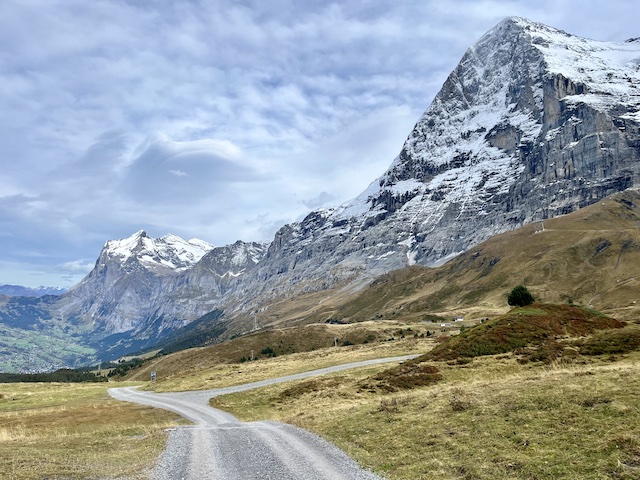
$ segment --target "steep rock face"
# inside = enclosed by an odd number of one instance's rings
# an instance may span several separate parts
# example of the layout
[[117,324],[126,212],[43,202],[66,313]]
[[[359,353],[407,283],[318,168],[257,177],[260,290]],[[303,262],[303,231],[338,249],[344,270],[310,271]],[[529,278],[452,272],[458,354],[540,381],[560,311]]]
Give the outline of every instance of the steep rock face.
[[216,247],[197,239],[186,241],[174,235],[169,235],[155,240],[142,231],[122,240],[109,241],[105,244],[93,270],[85,278],[62,297],[55,307],[57,316],[66,316],[72,321],[91,325],[97,330],[112,334],[129,331],[133,334],[156,335],[163,331],[177,328],[215,308],[231,283],[229,278],[236,278],[242,275],[258,261],[267,246],[240,242],[228,247]]
[[[364,281],[388,270],[412,264],[436,265],[492,236],[533,221],[560,215],[590,204],[610,194],[638,184],[640,169],[640,46],[637,42],[611,43],[582,39],[558,30],[520,18],[506,18],[469,49],[415,127],[388,171],[353,201],[337,209],[312,212],[302,222],[285,226],[278,232],[263,261],[247,277],[244,288],[255,293],[255,298],[242,308],[248,309],[272,297],[291,293],[318,290],[348,282]],[[243,305],[240,296],[231,296],[232,305]]]
[[125,333],[132,338],[149,338],[185,324],[214,309],[223,309],[227,319],[236,315],[240,326],[276,298],[340,287],[356,289],[382,273],[411,264],[437,265],[500,232],[514,229],[526,223],[567,213],[592,203],[612,193],[639,185],[640,170],[640,42],[608,43],[578,38],[557,30],[519,18],[508,18],[489,31],[467,52],[408,137],[402,149],[387,171],[354,200],[338,208],[311,212],[303,221],[281,227],[270,245],[242,243],[215,248],[205,242],[170,236],[154,240],[141,231],[125,240],[107,242],[91,274],[52,305],[51,314],[100,333]]
[[[162,310],[174,316],[189,321],[201,316],[219,307],[228,292],[238,289],[248,272],[252,270],[265,254],[268,244],[264,243],[238,241],[231,245],[213,248],[196,264],[182,275],[171,277],[170,281],[165,282],[164,295],[158,302],[164,306]],[[185,312],[190,314],[185,317]]]

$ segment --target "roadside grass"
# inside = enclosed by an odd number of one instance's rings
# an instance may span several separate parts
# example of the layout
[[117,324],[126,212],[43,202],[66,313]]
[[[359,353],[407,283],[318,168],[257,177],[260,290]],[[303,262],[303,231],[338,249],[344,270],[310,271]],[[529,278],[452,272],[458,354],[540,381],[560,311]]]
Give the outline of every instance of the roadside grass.
[[372,392],[362,388],[362,382],[390,369],[380,366],[315,379],[289,383],[213,399],[212,404],[246,420],[272,419],[291,423],[318,433],[339,446],[360,463],[393,480],[442,479],[490,479],[501,478],[524,479],[554,478],[579,479],[640,479],[640,352],[634,352],[623,357],[588,357],[572,363],[519,364],[513,354],[481,357],[464,364],[429,362],[439,369],[443,379],[434,385],[389,393]]
[[[161,358],[147,366],[145,370],[156,369],[158,381],[147,388],[160,392],[212,389],[241,384],[318,369],[340,364],[377,358],[424,353],[434,346],[434,337],[414,337],[415,327],[403,338],[387,336],[389,341],[378,341],[373,343],[325,348],[310,352],[296,353],[241,363],[218,363],[201,358],[199,367],[193,370],[185,369],[179,371],[172,368],[163,369],[164,362],[176,363],[181,357],[178,353],[165,358]],[[207,354],[208,353],[195,351],[190,353],[185,352],[182,356]],[[142,373],[136,373],[133,378],[141,378]],[[165,375],[165,371],[173,372]]]
[[166,428],[178,425],[182,421],[173,413],[113,400],[108,396],[107,389],[114,384],[34,384],[0,384],[0,477],[14,480],[68,478],[124,478],[131,479],[144,478],[144,472],[164,449]]

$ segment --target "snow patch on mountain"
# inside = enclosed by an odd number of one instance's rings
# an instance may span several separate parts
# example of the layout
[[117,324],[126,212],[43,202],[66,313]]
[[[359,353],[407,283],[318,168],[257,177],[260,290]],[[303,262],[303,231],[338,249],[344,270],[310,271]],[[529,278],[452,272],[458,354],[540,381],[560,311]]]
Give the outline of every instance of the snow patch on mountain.
[[141,230],[124,239],[107,241],[102,252],[109,257],[119,259],[122,264],[126,263],[130,258],[135,257],[139,262],[148,267],[163,267],[171,269],[177,272],[186,270],[197,263],[206,253],[212,250],[214,246],[205,241],[198,239],[185,240],[178,236],[172,234],[168,234],[158,239],[150,238],[145,231]]
[[532,44],[543,53],[549,72],[561,75],[582,87],[577,95],[570,96],[567,100],[588,103],[595,107],[608,108],[620,103],[638,106],[640,102],[640,44],[633,42],[605,42],[577,37],[555,29],[523,19],[515,18],[511,20],[522,26],[532,37]]

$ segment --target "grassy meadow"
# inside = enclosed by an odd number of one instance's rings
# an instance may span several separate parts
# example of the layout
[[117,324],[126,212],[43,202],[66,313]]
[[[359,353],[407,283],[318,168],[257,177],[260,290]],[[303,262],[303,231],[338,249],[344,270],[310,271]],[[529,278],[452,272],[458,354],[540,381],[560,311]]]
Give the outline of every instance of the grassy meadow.
[[[152,388],[161,391],[215,388],[371,358],[416,353],[426,354],[418,359],[397,364],[370,366],[212,399],[212,404],[246,420],[276,419],[311,430],[337,444],[360,463],[391,480],[513,478],[640,479],[640,326],[633,324],[623,327],[588,309],[537,304],[468,328],[461,335],[451,337],[451,330],[427,336],[419,328],[434,328],[432,324],[380,323],[378,339],[355,345],[341,345],[238,363],[235,356],[248,347],[258,348],[279,338],[288,346],[305,330],[254,335],[252,340],[237,339],[235,345],[200,348],[154,359],[129,375],[145,377],[148,369],[157,369],[160,379]],[[54,478],[145,478],[145,471],[164,449],[165,429],[182,422],[171,413],[115,401],[108,397],[106,388],[129,383],[112,382],[106,384],[0,384],[0,478],[31,479]],[[513,349],[492,355],[468,356],[465,340],[493,345],[500,338]],[[552,342],[557,355],[534,361],[534,352]],[[529,346],[512,345],[514,333],[528,338]],[[558,322],[544,333],[539,329],[552,320],[552,315],[559,315]],[[523,321],[536,327],[523,329]],[[350,331],[348,326],[339,326],[343,333]],[[226,360],[221,352],[232,353]]]
[[[443,330],[438,323],[410,323],[390,321],[381,321],[344,325],[319,324],[260,332],[216,345],[184,351],[154,359],[144,364],[142,368],[130,372],[125,378],[134,381],[148,381],[151,371],[156,371],[158,380],[152,388],[156,391],[200,390],[223,387],[267,379],[326,367],[339,364],[375,358],[424,353],[433,346],[433,338],[450,334],[451,328]],[[241,357],[250,358],[252,353],[257,360],[240,362]],[[263,354],[263,350],[274,353]]]
[[108,384],[11,383],[0,385],[0,478],[14,480],[68,478],[145,478],[144,471],[160,454],[164,448],[165,436],[164,430],[183,422],[175,414],[164,411],[117,401],[110,398],[107,392]]
[[389,366],[363,369],[212,399],[212,405],[229,411],[245,420],[272,419],[294,424],[313,431],[334,442],[362,464],[393,480],[444,479],[533,479],[550,478],[583,479],[640,479],[640,354],[636,353],[610,360],[593,358],[573,363],[521,364],[511,355],[483,357],[462,364],[433,362],[443,379],[433,385],[393,391],[376,387],[376,381]]

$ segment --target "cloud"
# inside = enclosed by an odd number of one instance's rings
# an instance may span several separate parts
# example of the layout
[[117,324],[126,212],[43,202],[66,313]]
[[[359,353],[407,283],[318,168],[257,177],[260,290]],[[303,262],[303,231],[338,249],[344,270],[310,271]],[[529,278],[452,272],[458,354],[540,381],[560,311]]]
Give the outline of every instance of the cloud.
[[303,204],[310,209],[315,209],[320,207],[329,205],[331,202],[335,201],[335,196],[330,194],[323,190],[317,197],[306,200],[302,200]]
[[63,263],[60,267],[61,271],[76,274],[80,273],[85,275],[91,271],[95,264],[95,261],[89,261],[85,259],[81,259],[79,260],[75,260]]
[[[399,151],[411,128],[469,46],[506,15],[521,15],[591,38],[621,40],[638,35],[632,0],[611,1],[604,10],[599,2],[587,1],[578,9],[569,1],[480,0],[399,2],[345,0],[341,2],[275,0],[271,2],[181,0],[166,2],[55,0],[5,0],[0,3],[0,112],[0,144],[4,156],[0,184],[0,261],[22,264],[22,271],[51,273],[66,263],[96,257],[105,240],[124,237],[143,227],[157,237],[170,231],[188,238],[199,237],[219,245],[237,240],[268,240],[282,223],[293,221],[313,208],[339,204],[355,196],[385,170]],[[0,282],[19,283],[20,268],[0,272]]]
[[212,139],[180,142],[167,139],[156,139],[149,142],[145,149],[131,163],[123,173],[123,192],[140,205],[152,204],[171,205],[188,203],[218,196],[220,192],[225,192],[233,185],[249,183],[264,179],[256,170],[240,161],[241,150],[231,142]]

